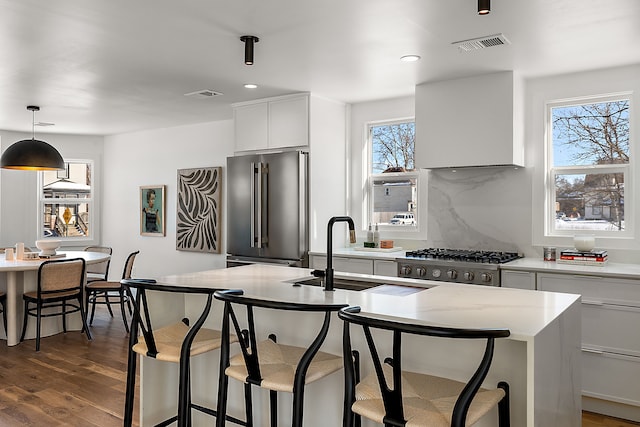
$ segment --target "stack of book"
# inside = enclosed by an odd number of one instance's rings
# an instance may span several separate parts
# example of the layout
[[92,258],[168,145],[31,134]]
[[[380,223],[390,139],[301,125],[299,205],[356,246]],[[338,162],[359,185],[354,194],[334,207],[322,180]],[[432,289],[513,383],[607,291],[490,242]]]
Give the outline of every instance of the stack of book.
[[567,249],[561,251],[557,262],[562,263],[580,265],[603,266],[607,261],[607,250],[580,251],[575,249]]

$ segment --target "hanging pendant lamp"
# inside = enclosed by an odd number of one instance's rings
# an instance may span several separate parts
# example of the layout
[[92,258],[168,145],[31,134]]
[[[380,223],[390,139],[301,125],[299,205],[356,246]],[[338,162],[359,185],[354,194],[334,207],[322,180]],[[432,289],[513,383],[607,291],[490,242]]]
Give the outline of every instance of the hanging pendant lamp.
[[16,142],[7,148],[2,155],[0,159],[0,168],[6,169],[23,170],[65,170],[65,165],[64,160],[58,151],[51,145],[43,141],[35,139],[35,112],[41,109],[37,106],[27,106],[27,110],[32,111],[32,139],[27,139]]

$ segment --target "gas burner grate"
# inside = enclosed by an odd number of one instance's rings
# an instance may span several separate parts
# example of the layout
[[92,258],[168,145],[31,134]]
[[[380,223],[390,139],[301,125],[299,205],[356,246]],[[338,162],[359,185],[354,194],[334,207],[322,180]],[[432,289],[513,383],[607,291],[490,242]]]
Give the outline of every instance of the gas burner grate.
[[451,249],[443,248],[425,248],[406,252],[406,256],[412,258],[458,261],[491,264],[502,264],[522,257],[518,253],[514,252],[491,251],[477,250]]

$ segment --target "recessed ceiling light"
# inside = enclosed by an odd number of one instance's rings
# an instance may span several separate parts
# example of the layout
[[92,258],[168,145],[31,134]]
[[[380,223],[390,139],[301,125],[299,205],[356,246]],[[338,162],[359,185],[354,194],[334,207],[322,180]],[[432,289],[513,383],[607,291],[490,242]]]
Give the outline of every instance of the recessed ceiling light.
[[248,89],[256,89],[258,86],[255,84],[251,84],[247,83],[249,84],[244,84],[244,87]]
[[422,58],[418,55],[405,55],[400,58],[401,61],[406,62],[414,62],[419,60]]

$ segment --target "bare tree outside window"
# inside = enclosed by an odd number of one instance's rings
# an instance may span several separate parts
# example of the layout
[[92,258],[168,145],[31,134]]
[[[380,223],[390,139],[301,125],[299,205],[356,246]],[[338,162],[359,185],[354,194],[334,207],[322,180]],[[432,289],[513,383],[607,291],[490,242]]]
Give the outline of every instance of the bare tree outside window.
[[371,153],[370,166],[371,164],[368,186],[369,191],[368,222],[374,224],[387,225],[394,228],[414,229],[417,225],[418,209],[417,191],[418,185],[418,175],[415,171],[414,160],[415,136],[415,124],[413,120],[373,124],[369,128],[369,137]]
[[372,150],[373,152],[372,173],[381,173],[389,169],[397,169],[396,172],[414,170],[415,126],[415,122],[404,122],[402,123],[390,124],[375,126],[371,127]]
[[609,101],[571,105],[555,106],[551,108],[552,142],[552,161],[551,170],[554,185],[555,201],[555,230],[590,230],[621,231],[625,229],[624,219],[625,213],[625,179],[629,165],[629,107],[630,103],[628,99],[618,99]]

